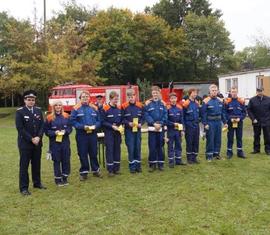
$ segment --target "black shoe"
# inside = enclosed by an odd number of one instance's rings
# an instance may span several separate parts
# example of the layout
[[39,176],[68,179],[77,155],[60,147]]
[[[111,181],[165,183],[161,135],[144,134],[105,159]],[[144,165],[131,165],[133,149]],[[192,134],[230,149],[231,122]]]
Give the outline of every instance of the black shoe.
[[231,151],[227,151],[227,155],[226,153],[228,159],[231,159],[233,156],[233,152]]
[[63,181],[62,182],[64,186],[70,185],[69,184],[67,177],[63,177]]
[[24,196],[30,196],[32,194],[27,190],[22,190],[20,193]]
[[270,152],[267,151],[266,153],[265,151],[266,155],[270,155]]
[[255,150],[249,154],[257,154],[261,152],[259,151],[255,151]]
[[114,177],[116,175],[112,172],[108,172],[108,177]]
[[121,175],[121,172],[119,171],[114,171],[113,173],[116,175]]
[[164,171],[164,167],[158,167],[159,172],[160,171]]
[[176,165],[182,165],[183,166],[187,164],[182,161],[179,162],[177,162]]
[[169,168],[174,168],[174,163],[170,163],[169,166]]
[[142,169],[140,168],[139,168],[135,170],[139,173],[142,173]]
[[99,170],[98,172],[94,172],[93,175],[94,177],[103,178],[103,176]]
[[132,174],[135,174],[136,172],[136,170],[130,170],[131,175]]
[[45,190],[48,188],[42,184],[33,186],[35,188]]
[[148,171],[151,173],[155,171],[156,169],[156,165],[153,165],[152,167],[151,165]]
[[61,187],[65,186],[64,182],[62,181],[59,182],[58,183],[57,181],[56,186]]
[[246,158],[244,152],[242,151],[240,152],[238,152],[237,155],[238,158],[242,158],[245,159]]
[[200,164],[200,162],[196,159],[194,159],[193,162],[195,164]]
[[88,177],[87,175],[80,175],[80,181],[86,181]]

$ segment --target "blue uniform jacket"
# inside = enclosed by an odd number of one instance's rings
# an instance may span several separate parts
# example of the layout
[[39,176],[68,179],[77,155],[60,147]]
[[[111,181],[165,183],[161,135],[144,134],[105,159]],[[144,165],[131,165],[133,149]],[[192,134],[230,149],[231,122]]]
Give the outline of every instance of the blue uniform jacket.
[[174,122],[175,123],[177,123],[184,124],[183,115],[183,110],[181,106],[179,105],[169,105],[167,106],[168,114],[168,118],[167,123],[168,131],[172,131],[173,130],[178,131],[175,128]]
[[123,116],[122,122],[125,126],[125,128],[132,129],[129,125],[130,122],[133,122],[133,118],[138,118],[138,123],[142,125],[144,121],[143,109],[143,105],[139,102],[137,102],[134,104],[132,104],[128,102],[127,102],[122,105],[122,118]]
[[144,110],[144,116],[148,126],[152,126],[155,124],[153,123],[158,123],[162,125],[163,126],[167,124],[167,110],[163,101],[159,100],[158,101],[148,100],[146,103]]
[[[35,147],[35,146],[32,142],[32,138],[36,137],[40,137],[40,139],[42,139],[43,133],[44,122],[41,109],[37,107],[33,107],[33,113],[29,111],[27,107],[25,106],[20,108],[16,111],[16,126],[18,133],[18,147],[22,149],[27,149]],[[40,141],[39,146],[42,146],[42,141]]]
[[241,122],[246,116],[246,109],[245,105],[244,100],[243,100],[239,98],[227,98],[225,102],[225,107],[227,119],[229,121],[233,118],[240,118]]
[[107,104],[103,106],[103,110],[101,112],[101,116],[102,126],[108,130],[112,130],[112,125],[120,126],[122,123],[122,114],[121,107],[117,106],[112,106],[109,104]]
[[[45,120],[44,130],[45,134],[49,137],[50,143],[50,149],[52,149],[54,145],[61,145],[61,144],[65,145],[69,145],[70,143],[69,139],[69,135],[72,131],[72,126],[69,117],[70,116],[66,113],[62,113],[64,114],[56,114],[55,119],[53,118],[52,114],[48,115],[46,121]],[[57,142],[56,141],[56,135],[55,133],[58,129],[58,131],[65,130],[65,134],[61,143]]]
[[202,122],[205,126],[206,125],[210,122],[216,120],[220,120],[225,124],[227,123],[225,110],[224,105],[222,99],[217,97],[215,98],[208,97],[203,100],[202,109]]
[[187,99],[183,104],[184,122],[185,126],[194,127],[198,126],[198,125],[200,121],[200,108],[199,103],[197,100],[193,101],[189,99]]
[[95,125],[96,127],[96,131],[101,125],[100,115],[99,113],[96,106],[92,104],[84,104],[78,103],[80,104],[75,105],[73,110],[72,110],[70,119],[72,124],[76,129],[77,134],[84,134],[87,132],[84,130],[84,126],[90,126]]

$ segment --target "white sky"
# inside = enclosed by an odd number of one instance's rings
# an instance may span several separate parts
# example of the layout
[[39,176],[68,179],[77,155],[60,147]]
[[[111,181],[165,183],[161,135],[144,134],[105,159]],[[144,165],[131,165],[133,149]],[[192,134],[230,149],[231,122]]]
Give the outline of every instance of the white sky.
[[[270,19],[270,0],[210,0],[212,7],[220,9],[223,13],[222,19],[224,20],[226,28],[231,34],[230,38],[234,43],[236,50],[240,50],[247,46],[254,45],[254,39],[264,37],[270,38],[270,29],[269,25]],[[34,20],[34,9],[36,6],[37,12],[37,18],[41,19],[43,15],[43,0],[0,0],[0,11],[7,11],[12,16],[19,19],[27,19]],[[159,0],[90,0],[77,0],[77,2],[85,6],[91,7],[95,6],[99,9],[105,9],[111,6],[122,8],[128,8],[135,12],[142,11],[144,10],[145,6],[151,6]],[[61,4],[67,2],[67,0],[47,0],[47,18],[49,18],[56,12],[62,9]]]

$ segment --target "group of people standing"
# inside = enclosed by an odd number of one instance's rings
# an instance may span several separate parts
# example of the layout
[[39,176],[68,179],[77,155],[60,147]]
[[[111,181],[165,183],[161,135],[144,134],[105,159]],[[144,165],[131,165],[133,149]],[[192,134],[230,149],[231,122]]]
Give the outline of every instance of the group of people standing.
[[[46,118],[44,122],[41,110],[35,106],[36,92],[28,91],[24,93],[25,106],[18,109],[16,113],[16,125],[18,132],[18,144],[20,155],[20,168],[19,187],[22,195],[30,195],[28,169],[30,161],[32,166],[32,172],[33,188],[46,189],[40,178],[40,164],[42,145],[42,137],[44,132],[49,138],[49,147],[53,162],[54,172],[54,179],[57,186],[63,186],[68,185],[68,177],[70,173],[70,157],[71,153],[69,136],[74,126],[76,130],[76,137],[77,150],[80,161],[79,177],[81,181],[86,181],[90,172],[96,177],[102,177],[97,156],[98,132],[103,132],[106,151],[106,166],[109,178],[120,174],[121,148],[122,134],[125,133],[125,141],[127,148],[130,174],[141,173],[141,143],[142,125],[147,124],[149,156],[148,156],[149,172],[163,171],[165,161],[164,144],[168,144],[168,164],[171,169],[176,165],[186,165],[182,158],[182,136],[186,141],[186,156],[188,164],[198,164],[199,141],[200,135],[200,125],[202,126],[206,136],[206,159],[209,163],[214,159],[221,159],[220,151],[221,147],[222,125],[224,130],[227,130],[227,159],[232,158],[234,133],[236,133],[237,147],[237,157],[245,158],[242,144],[243,126],[243,121],[247,114],[244,100],[238,97],[236,88],[231,88],[230,98],[222,99],[218,97],[218,89],[217,85],[210,85],[209,90],[209,96],[205,98],[201,105],[197,100],[197,89],[188,90],[188,98],[180,103],[177,99],[177,95],[173,92],[169,94],[169,105],[162,101],[159,87],[153,86],[151,91],[152,97],[143,104],[138,101],[134,90],[130,89],[127,93],[127,102],[118,106],[119,97],[117,93],[112,91],[109,96],[109,103],[102,105],[90,103],[90,95],[88,91],[81,91],[79,104],[75,105],[70,115],[63,111],[63,104],[57,100],[52,106],[52,112]],[[254,153],[260,152],[259,136],[262,128],[264,135],[266,154],[270,155],[270,98],[263,95],[263,91],[258,89],[255,97],[250,100],[248,107],[248,114],[252,121],[254,129]]]

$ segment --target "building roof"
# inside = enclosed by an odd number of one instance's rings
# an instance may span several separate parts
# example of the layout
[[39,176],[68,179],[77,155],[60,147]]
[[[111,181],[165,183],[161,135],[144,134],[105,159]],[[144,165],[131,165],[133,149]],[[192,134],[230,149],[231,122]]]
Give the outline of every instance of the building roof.
[[240,75],[248,74],[253,73],[257,73],[270,72],[270,67],[266,68],[264,68],[253,70],[248,70],[236,72],[232,72],[227,74],[222,74],[218,75],[218,78],[233,76]]

